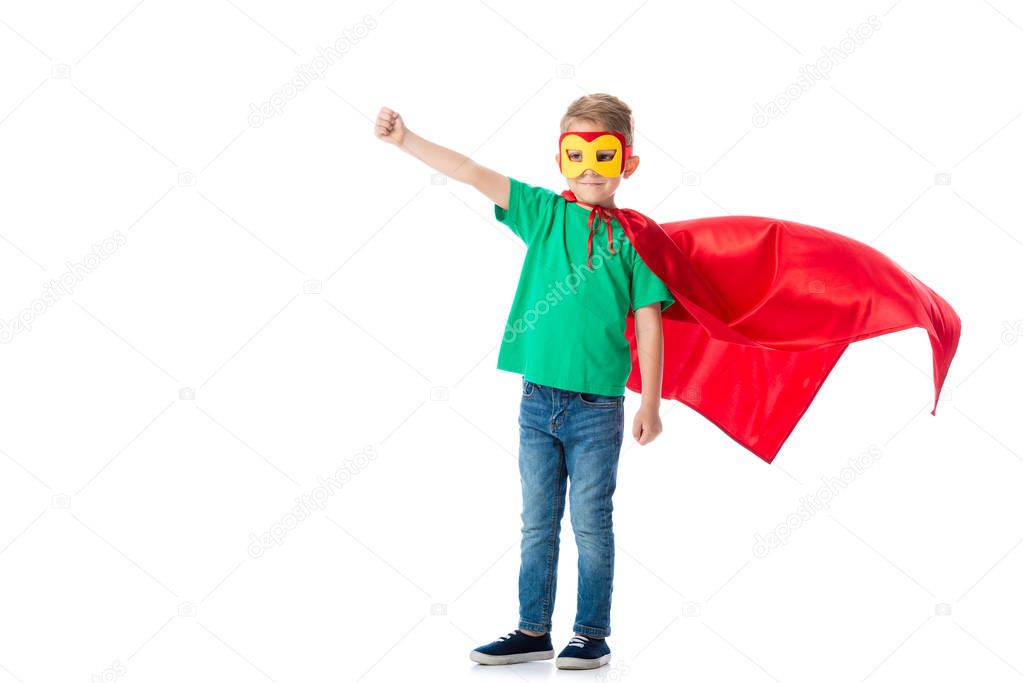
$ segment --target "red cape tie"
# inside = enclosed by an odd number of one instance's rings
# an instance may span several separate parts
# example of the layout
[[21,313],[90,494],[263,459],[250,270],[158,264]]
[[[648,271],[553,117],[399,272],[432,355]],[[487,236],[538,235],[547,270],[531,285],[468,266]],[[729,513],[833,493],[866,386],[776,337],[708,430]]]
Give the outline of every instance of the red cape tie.
[[592,244],[596,218],[596,224],[598,227],[601,221],[606,222],[607,231],[608,247],[611,254],[615,254],[612,239],[612,219],[613,213],[618,211],[615,209],[608,209],[599,205],[592,207],[588,220],[589,234],[587,248],[587,266],[592,270],[591,262],[592,250]]

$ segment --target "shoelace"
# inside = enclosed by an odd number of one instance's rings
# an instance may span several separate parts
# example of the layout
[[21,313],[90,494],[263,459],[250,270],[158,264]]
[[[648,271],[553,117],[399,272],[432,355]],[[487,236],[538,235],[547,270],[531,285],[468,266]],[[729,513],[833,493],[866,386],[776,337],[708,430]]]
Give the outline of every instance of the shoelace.
[[516,631],[514,631],[498,638],[499,641],[504,641],[502,640],[508,639],[516,635]]
[[584,636],[575,636],[569,641],[568,646],[573,646],[582,648],[590,640]]

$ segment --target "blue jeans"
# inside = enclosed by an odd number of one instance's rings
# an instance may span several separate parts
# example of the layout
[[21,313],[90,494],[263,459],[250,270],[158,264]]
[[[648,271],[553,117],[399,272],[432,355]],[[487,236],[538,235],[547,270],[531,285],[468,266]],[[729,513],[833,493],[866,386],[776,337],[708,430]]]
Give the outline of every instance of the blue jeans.
[[578,583],[575,633],[606,638],[610,633],[610,610],[614,564],[614,540],[612,524],[612,496],[616,487],[617,468],[624,427],[624,397],[575,392],[534,383],[523,378],[519,420],[520,430],[519,464],[523,496],[521,558],[519,581],[520,629],[549,633],[556,592],[560,529],[565,506],[567,479],[572,480],[569,495],[570,518],[578,550]]

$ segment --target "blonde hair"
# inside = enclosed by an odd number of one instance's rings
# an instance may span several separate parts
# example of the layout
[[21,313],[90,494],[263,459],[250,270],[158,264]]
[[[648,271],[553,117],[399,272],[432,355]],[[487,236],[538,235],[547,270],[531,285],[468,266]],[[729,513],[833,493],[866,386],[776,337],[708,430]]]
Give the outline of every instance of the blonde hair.
[[584,119],[603,126],[609,130],[623,133],[627,145],[633,145],[633,122],[632,111],[628,105],[618,98],[612,95],[603,93],[592,93],[580,97],[571,103],[561,120],[560,127],[562,133],[566,132],[570,123],[573,119]]

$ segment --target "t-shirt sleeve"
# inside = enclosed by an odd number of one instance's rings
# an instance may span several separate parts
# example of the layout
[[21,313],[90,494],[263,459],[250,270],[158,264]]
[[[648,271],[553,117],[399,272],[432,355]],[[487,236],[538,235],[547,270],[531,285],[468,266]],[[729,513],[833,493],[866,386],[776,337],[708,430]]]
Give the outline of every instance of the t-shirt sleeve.
[[636,253],[633,268],[631,290],[631,306],[634,311],[642,307],[658,301],[662,302],[661,312],[672,305],[676,300],[662,280],[658,278]]
[[549,229],[552,224],[555,204],[558,194],[546,188],[530,185],[510,177],[509,204],[507,210],[494,203],[495,218],[506,225],[528,245],[534,240],[536,236]]

